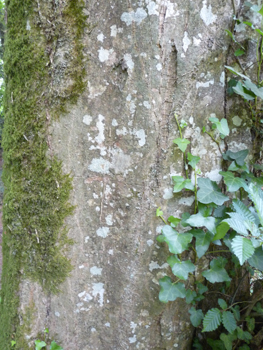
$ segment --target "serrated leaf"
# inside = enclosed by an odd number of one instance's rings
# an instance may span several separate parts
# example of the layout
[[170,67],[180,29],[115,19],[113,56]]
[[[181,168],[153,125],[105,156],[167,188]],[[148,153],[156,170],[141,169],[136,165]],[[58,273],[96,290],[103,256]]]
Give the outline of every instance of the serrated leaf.
[[225,237],[226,233],[228,232],[230,228],[229,224],[223,221],[216,227],[216,233],[214,237],[213,236],[213,241],[215,240],[219,240]]
[[64,349],[60,346],[54,341],[51,342],[50,350],[62,350]]
[[256,209],[261,225],[263,226],[263,194],[262,190],[258,188],[258,187],[251,183],[250,183],[248,187],[248,191],[250,199],[252,200]]
[[234,331],[237,327],[236,321],[232,312],[228,311],[224,311],[222,315],[222,322],[225,328],[230,334],[234,332]]
[[197,213],[190,216],[188,220],[186,220],[186,223],[193,227],[206,227],[210,232],[215,233],[216,231],[215,222],[215,218],[213,217],[203,217],[201,213]]
[[220,119],[222,120],[220,122],[219,119],[215,117],[210,117],[209,120],[216,125],[217,130],[224,136],[222,137],[228,136],[230,131],[229,130],[228,124],[226,119],[224,118]]
[[179,148],[182,152],[186,152],[185,151],[187,147],[190,142],[189,140],[181,138],[178,138],[172,141],[179,147]]
[[192,303],[197,296],[197,293],[196,292],[189,289],[187,289],[186,293],[186,297],[185,297],[187,305],[188,304]]
[[182,283],[173,284],[171,279],[167,276],[166,276],[159,280],[159,283],[161,287],[161,289],[159,293],[159,300],[164,303],[166,303],[169,301],[173,301],[177,299],[178,298],[184,298],[186,294],[186,292],[184,284]]
[[245,158],[246,158],[248,154],[248,150],[247,149],[236,152],[233,152],[229,150],[225,153],[223,155],[223,159],[228,160],[234,160],[238,166],[243,166],[245,163]]
[[240,265],[244,265],[242,264],[253,255],[255,250],[250,240],[244,237],[237,235],[232,241],[231,246],[234,253],[237,257],[239,259]]
[[231,172],[226,172],[220,171],[219,173],[224,177],[224,181],[227,186],[227,190],[230,192],[235,192],[241,187],[245,188],[247,186],[245,180],[239,177],[235,177],[233,173]]
[[180,254],[189,247],[188,246],[188,245],[191,241],[193,236],[189,233],[179,233],[172,228],[171,226],[167,225],[165,225],[162,230],[162,232],[165,237],[165,242],[168,244],[170,252],[174,254]]
[[204,318],[203,323],[203,328],[202,332],[208,332],[216,330],[219,326],[221,322],[221,314],[220,310],[216,308],[213,308],[207,312]]
[[221,205],[226,201],[230,199],[222,193],[216,183],[211,181],[210,179],[204,178],[199,178],[198,181],[198,185],[200,188],[197,193],[197,197],[200,202],[205,204],[214,203],[218,205]]
[[256,248],[254,253],[252,257],[248,259],[248,263],[253,267],[261,271],[263,271],[263,251],[261,246],[257,248]]
[[202,319],[203,321],[204,315],[201,309],[196,310],[193,306],[189,311],[190,315],[191,315],[190,318],[191,322],[194,327],[198,327],[201,323]]
[[235,307],[231,307],[231,311],[232,311],[234,316],[237,321],[240,321],[240,309],[238,305],[233,306]]
[[192,264],[190,260],[184,261],[182,261],[175,256],[172,256],[167,259],[168,264],[171,266],[173,274],[179,278],[179,279],[186,280],[188,279],[188,274],[193,272],[196,268],[194,264]]
[[236,212],[241,215],[249,221],[256,223],[256,220],[254,216],[251,211],[247,208],[245,204],[238,199],[233,199],[232,204],[233,207]]
[[228,274],[224,267],[227,261],[227,260],[221,257],[215,259],[213,259],[210,264],[210,269],[202,272],[202,275],[211,283],[222,282],[226,282],[231,281],[231,279]]
[[35,350],[40,350],[46,346],[47,345],[44,341],[38,340],[35,341],[35,347],[36,345]]
[[219,297],[218,302],[219,306],[224,310],[227,309],[228,305],[227,305],[226,301],[220,298]]
[[184,179],[183,177],[179,176],[173,176],[172,178],[175,184],[173,192],[176,193],[180,192],[181,191],[185,188],[189,190],[194,190],[194,186],[191,181],[190,179]]
[[235,51],[234,54],[236,57],[242,56],[245,52],[244,50],[240,49],[239,49]]
[[194,170],[197,164],[200,160],[200,157],[192,155],[192,154],[188,152],[187,157],[189,166],[190,165]]
[[223,342],[226,349],[227,350],[231,350],[233,349],[232,345],[234,340],[238,339],[237,338],[237,336],[233,334],[228,334],[222,333],[221,335],[220,333],[220,338]]
[[252,333],[254,331],[255,327],[255,318],[251,317],[246,317],[245,319],[247,324],[247,328],[250,333]]
[[205,232],[202,230],[191,230],[190,232],[193,234],[196,239],[196,244],[195,248],[199,259],[205,254],[209,247],[209,246],[213,239],[213,234],[209,232]]

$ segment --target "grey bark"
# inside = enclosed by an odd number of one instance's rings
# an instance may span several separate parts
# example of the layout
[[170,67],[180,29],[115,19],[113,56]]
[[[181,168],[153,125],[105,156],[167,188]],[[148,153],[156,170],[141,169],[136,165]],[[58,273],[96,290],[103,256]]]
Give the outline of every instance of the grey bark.
[[[193,329],[190,323],[187,304],[181,300],[165,305],[158,302],[159,278],[170,273],[166,260],[167,252],[155,240],[161,229],[162,223],[155,216],[156,207],[162,206],[166,217],[170,215],[179,216],[186,210],[191,210],[192,196],[179,197],[172,194],[171,175],[183,174],[183,164],[181,155],[171,143],[179,135],[174,118],[174,112],[189,123],[184,135],[191,141],[191,153],[201,156],[200,167],[203,175],[217,181],[220,168],[220,155],[217,148],[201,130],[213,112],[219,118],[225,117],[225,83],[224,66],[228,49],[228,40],[223,29],[230,28],[233,12],[232,1],[202,0],[193,1],[175,0],[95,1],[91,0],[85,5],[92,28],[84,37],[87,77],[87,89],[67,115],[54,122],[50,131],[52,149],[63,162],[64,171],[73,175],[72,203],[76,206],[74,215],[68,219],[69,233],[75,242],[69,254],[74,268],[70,278],[63,284],[61,293],[57,296],[46,296],[37,284],[25,279],[20,288],[21,313],[33,301],[36,307],[31,332],[27,337],[29,344],[33,344],[37,333],[48,326],[53,337],[66,349],[77,350],[162,349],[191,349]],[[231,126],[235,128],[235,137],[230,144],[233,150],[239,150],[247,147],[245,140],[249,140],[249,131],[244,128],[245,115],[240,110],[227,117]]]

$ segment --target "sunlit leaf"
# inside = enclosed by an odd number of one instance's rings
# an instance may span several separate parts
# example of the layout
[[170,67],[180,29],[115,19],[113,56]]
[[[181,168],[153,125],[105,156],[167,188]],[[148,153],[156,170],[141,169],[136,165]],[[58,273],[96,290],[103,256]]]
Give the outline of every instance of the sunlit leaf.
[[234,92],[239,95],[243,97],[246,100],[251,101],[249,100],[254,100],[255,98],[254,94],[252,93],[249,92],[251,91],[244,89],[246,88],[242,85],[241,81],[240,83],[239,81],[235,87],[233,87]]
[[227,273],[227,272],[224,267],[227,261],[225,258],[219,257],[220,258],[213,259],[210,264],[210,269],[202,272],[202,274],[210,283],[223,282],[231,281],[231,279]]
[[181,191],[185,188],[189,190],[194,190],[194,186],[191,181],[190,179],[185,179],[184,177],[180,176],[173,176],[172,178],[174,182],[175,183],[173,192],[176,193],[180,192]]
[[173,274],[179,278],[179,279],[186,280],[188,279],[188,274],[194,272],[196,268],[194,264],[192,264],[190,260],[184,261],[182,261],[175,256],[170,256],[167,260],[168,264],[171,266]]
[[220,310],[216,308],[213,308],[207,312],[204,318],[203,323],[203,328],[202,332],[208,332],[213,331],[217,329],[221,323],[221,314]]
[[234,253],[237,257],[239,259],[240,265],[244,265],[242,264],[253,255],[255,250],[250,240],[244,237],[237,235],[232,241],[231,246]]
[[208,249],[210,244],[213,239],[213,234],[209,232],[205,232],[202,230],[192,230],[190,231],[196,239],[196,244],[195,248],[197,253],[198,258],[200,258],[205,254]]
[[180,254],[189,247],[188,246],[188,245],[191,241],[193,236],[189,233],[179,233],[172,228],[171,226],[167,225],[166,225],[162,228],[162,232],[165,237],[165,242],[168,244],[170,252],[174,254]]
[[200,157],[192,155],[192,154],[188,152],[187,157],[189,166],[190,165],[194,170],[197,164],[200,160]]
[[64,349],[60,346],[54,341],[51,342],[50,350],[62,350]]
[[173,284],[172,280],[167,276],[166,276],[159,280],[159,283],[161,287],[159,294],[159,299],[161,302],[166,303],[169,301],[173,301],[177,299],[178,298],[184,298],[186,294],[186,292],[185,287],[183,283],[179,283]]
[[205,227],[211,232],[215,234],[216,230],[215,223],[215,218],[211,216],[212,217],[204,217],[199,211],[199,213],[191,215],[187,221],[186,222],[193,227]]
[[224,311],[222,315],[222,322],[224,326],[229,333],[233,333],[233,332],[237,327],[236,321],[232,312],[228,311]]
[[35,346],[35,350],[40,350],[46,346],[47,345],[44,341],[38,340],[36,340],[35,342],[36,348]]
[[179,148],[182,152],[186,152],[185,151],[187,147],[190,142],[189,140],[181,138],[178,138],[172,141],[179,147]]
[[230,228],[229,224],[223,221],[216,227],[216,233],[214,237],[213,236],[213,240],[219,240],[225,237],[226,233],[228,232]]
[[234,54],[236,57],[242,56],[245,52],[244,50],[240,49],[239,49],[235,51]]
[[235,177],[233,173],[231,172],[226,172],[220,171],[219,173],[224,177],[224,181],[227,186],[227,190],[230,192],[235,192],[241,187],[245,188],[247,186],[245,180],[239,177]]
[[205,204],[214,203],[218,205],[221,205],[226,201],[230,199],[222,193],[216,183],[211,181],[210,179],[204,178],[199,178],[198,181],[198,185],[200,188],[197,193],[197,197],[200,202]]

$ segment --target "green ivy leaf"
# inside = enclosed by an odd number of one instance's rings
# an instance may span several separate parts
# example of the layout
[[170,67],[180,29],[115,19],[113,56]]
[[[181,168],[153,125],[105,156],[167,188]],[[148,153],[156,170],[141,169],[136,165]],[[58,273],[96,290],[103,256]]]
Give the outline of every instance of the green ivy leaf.
[[174,226],[172,227],[176,227],[181,221],[181,219],[177,218],[173,217],[175,216],[170,216],[167,220]]
[[220,282],[226,282],[231,281],[231,279],[224,268],[225,265],[227,261],[225,258],[219,257],[220,258],[213,259],[210,264],[210,269],[203,272],[202,271],[202,275],[211,283]]
[[201,323],[202,319],[203,321],[204,315],[201,309],[197,310],[193,307],[189,310],[190,316],[191,314],[190,318],[191,322],[194,327],[198,327]]
[[156,209],[156,217],[158,217],[163,216],[163,212],[160,207]]
[[192,264],[190,260],[184,261],[182,261],[175,256],[172,256],[167,259],[168,264],[171,266],[173,274],[179,278],[179,279],[186,280],[188,279],[188,274],[196,270],[194,269],[196,268],[194,264]]
[[197,282],[198,294],[202,294],[208,291],[208,288],[206,286],[199,282]]
[[184,298],[186,294],[186,292],[184,284],[182,283],[173,284],[171,279],[167,276],[166,276],[159,280],[159,283],[161,287],[159,294],[159,300],[164,303],[166,303],[169,301],[173,301],[177,299],[178,298]]
[[38,340],[36,340],[35,342],[36,348],[35,346],[35,350],[40,350],[46,346],[47,345],[44,341]]
[[251,82],[252,81],[247,79],[245,80],[244,81],[244,85],[245,85],[247,89],[251,90],[254,94],[262,99],[263,99],[263,93],[261,89],[260,91],[260,87],[259,89],[255,84]]
[[226,160],[230,160],[228,161],[234,160],[238,166],[243,166],[245,163],[245,158],[247,157],[248,153],[248,149],[247,149],[236,152],[233,152],[229,150],[224,154],[223,153],[223,158]]
[[158,235],[156,238],[157,241],[161,243],[165,242],[165,236],[163,235]]
[[218,302],[219,306],[224,310],[227,309],[228,305],[227,305],[226,301],[220,298],[219,297]]
[[197,293],[196,292],[189,289],[187,289],[186,294],[186,303],[188,304],[192,303],[197,296]]
[[217,329],[221,323],[221,314],[220,310],[216,308],[213,308],[207,312],[204,318],[203,323],[203,328],[202,332],[208,332],[213,331]]
[[188,246],[188,245],[191,241],[193,236],[189,233],[179,233],[172,228],[171,226],[167,225],[165,225],[162,230],[162,232],[165,237],[165,242],[168,244],[170,252],[174,254],[180,254],[189,247]]
[[173,192],[176,193],[180,192],[181,191],[185,188],[189,190],[194,190],[194,186],[191,181],[190,179],[185,179],[181,176],[173,176],[172,178],[175,184]]
[[235,87],[233,87],[234,92],[239,95],[243,97],[246,101],[250,101],[255,99],[255,95],[249,90],[246,89],[243,84],[239,81]]
[[226,233],[228,232],[230,228],[229,224],[223,221],[216,227],[216,233],[214,237],[213,236],[213,241],[218,240],[219,240],[225,237]]
[[222,193],[216,183],[211,181],[210,179],[204,178],[199,178],[198,181],[198,185],[200,188],[197,193],[197,197],[200,202],[205,204],[214,203],[218,205],[221,205],[226,201],[230,199]]
[[245,180],[239,177],[235,177],[233,173],[231,172],[226,172],[220,171],[219,173],[224,177],[224,181],[227,186],[227,190],[230,192],[235,192],[241,187],[246,188],[247,186]]
[[197,164],[200,160],[200,157],[199,156],[195,156],[188,152],[187,157],[189,166],[190,165],[194,170]]
[[261,271],[263,271],[263,253],[262,246],[261,246],[257,248],[256,248],[254,253],[252,257],[248,259],[248,263],[253,267]]
[[206,227],[210,232],[214,233],[216,232],[215,219],[214,217],[204,217],[199,211],[199,213],[191,215],[188,220],[186,220],[187,223],[193,227]]
[[182,215],[181,221],[181,225],[184,227],[190,226],[186,223],[186,222],[191,215],[190,213],[186,212],[185,211]]
[[249,79],[247,76],[242,74],[238,72],[233,68],[229,66],[225,66],[225,68],[226,68],[235,75],[237,75],[242,78],[245,79]]
[[172,141],[179,147],[179,148],[182,152],[186,152],[185,151],[187,147],[189,143],[190,145],[190,141],[186,139],[180,138],[178,138]]
[[205,232],[202,230],[192,230],[189,232],[193,234],[193,235],[196,239],[196,244],[195,248],[199,259],[205,254],[209,247],[209,246],[213,239],[213,234],[209,232]]
[[250,350],[250,347],[248,345],[244,344],[244,345],[238,348],[238,350]]
[[228,171],[246,171],[244,172],[249,173],[249,169],[247,165],[248,164],[245,164],[242,166],[237,165],[235,161],[232,161],[232,162],[228,168]]
[[215,117],[210,117],[209,120],[216,125],[217,130],[218,130],[223,137],[223,138],[229,135],[229,129],[227,121],[225,118],[222,118],[220,122],[219,119]]
[[241,267],[243,264],[243,263],[253,255],[255,250],[250,240],[244,237],[238,235],[232,240],[231,244],[232,250],[239,260]]
[[240,49],[239,49],[235,51],[234,54],[236,57],[242,56],[245,52],[244,50]]
[[51,342],[50,350],[62,350],[64,349],[60,346],[54,341]]
[[232,312],[228,311],[224,311],[222,315],[222,322],[224,326],[226,329],[230,334],[234,332],[234,331],[237,327],[236,321]]

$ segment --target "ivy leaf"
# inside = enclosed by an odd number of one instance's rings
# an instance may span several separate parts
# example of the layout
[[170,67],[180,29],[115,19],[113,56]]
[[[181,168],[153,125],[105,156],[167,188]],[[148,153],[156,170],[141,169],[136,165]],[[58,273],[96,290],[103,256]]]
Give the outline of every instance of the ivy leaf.
[[220,258],[213,259],[210,264],[210,269],[203,272],[202,271],[202,275],[211,283],[220,282],[226,282],[231,281],[231,279],[227,273],[227,272],[224,267],[227,261],[225,258],[219,257]]
[[245,52],[244,50],[240,49],[239,49],[235,51],[234,54],[236,57],[242,56]]
[[227,121],[225,118],[222,118],[220,122],[219,119],[215,117],[210,117],[209,120],[214,124],[215,124],[217,129],[223,137],[223,138],[229,135],[229,129]]
[[157,241],[161,243],[165,242],[165,236],[163,235],[158,235],[156,238]]
[[199,211],[199,213],[191,215],[188,220],[186,220],[187,223],[193,227],[205,227],[214,234],[216,231],[215,222],[215,218],[213,217],[204,217]]
[[189,310],[190,316],[191,314],[190,318],[191,322],[194,327],[198,327],[201,323],[202,319],[203,321],[204,315],[201,309],[197,310],[193,307]]
[[35,343],[36,347],[35,350],[41,350],[43,348],[47,345],[44,341],[38,340],[36,340]]
[[263,271],[263,252],[262,247],[257,247],[259,248],[256,248],[254,253],[252,257],[248,259],[248,263],[253,267],[261,271]]
[[190,141],[186,139],[180,138],[178,138],[172,141],[179,147],[179,149],[183,152],[185,152],[186,149],[188,144],[190,143]]
[[192,264],[190,260],[184,261],[182,261],[175,256],[172,256],[167,259],[168,264],[171,266],[173,274],[179,278],[179,279],[186,280],[188,279],[188,274],[196,270],[194,269],[196,268],[194,264]]
[[228,168],[228,171],[246,171],[244,172],[249,173],[249,169],[247,165],[248,164],[245,164],[242,166],[237,165],[235,161],[232,161],[232,162]]
[[245,180],[239,177],[235,177],[233,173],[231,172],[226,172],[220,171],[219,173],[224,177],[224,181],[227,186],[227,190],[230,192],[235,192],[241,187],[245,188],[247,186]]
[[220,310],[216,308],[213,308],[207,312],[204,318],[203,323],[203,328],[202,332],[208,332],[216,330],[219,326],[221,322],[221,314]]
[[200,258],[205,254],[209,247],[209,246],[213,239],[213,234],[209,232],[205,232],[202,230],[192,230],[190,231],[196,239],[196,247],[195,247],[197,254],[198,258]]
[[191,181],[190,179],[185,179],[181,176],[173,176],[172,178],[175,184],[173,192],[176,193],[180,192],[181,191],[185,188],[189,190],[194,190],[194,186]]
[[223,153],[223,158],[226,160],[230,160],[228,161],[234,160],[238,166],[242,166],[246,163],[244,161],[248,154],[248,149],[247,149],[236,152],[233,152],[229,150],[224,154]]
[[208,291],[208,288],[206,286],[199,282],[197,282],[198,294],[202,294],[201,295],[207,291]]
[[234,332],[234,331],[237,327],[236,321],[232,312],[228,311],[224,311],[222,317],[222,322],[224,326],[226,329],[230,334]]
[[185,211],[182,215],[181,221],[181,225],[184,227],[190,226],[186,223],[187,219],[192,215],[190,213],[186,212]]
[[263,99],[263,94],[262,90],[259,89],[255,84],[251,82],[252,81],[247,79],[244,81],[244,85],[245,85],[247,89],[251,90],[254,94],[262,99]]
[[175,216],[170,216],[167,220],[174,226],[172,227],[176,227],[181,221],[181,219],[177,218],[173,217]]
[[221,205],[226,201],[230,199],[227,196],[223,195],[216,183],[211,181],[210,179],[204,178],[199,178],[198,181],[198,185],[200,188],[197,193],[197,197],[200,202],[205,204],[214,203],[218,205]]
[[225,68],[226,68],[235,75],[237,75],[242,78],[247,79],[249,78],[247,76],[242,74],[238,72],[233,68],[229,66],[226,66],[225,64]]
[[160,217],[163,216],[163,212],[160,207],[156,209],[156,217]]
[[54,341],[51,342],[50,350],[62,350],[64,349],[60,346]]
[[228,232],[230,228],[229,224],[223,221],[216,227],[216,233],[214,237],[213,236],[213,241],[218,240],[219,240],[225,237],[226,233]]
[[162,232],[165,237],[165,242],[168,244],[170,252],[174,254],[180,254],[189,247],[188,246],[188,245],[191,241],[193,236],[189,233],[181,233],[181,234],[174,230],[171,226],[167,225],[165,225],[162,230]]
[[255,250],[250,240],[244,237],[238,235],[232,240],[231,245],[232,249],[234,253],[237,257],[239,259],[240,265],[244,265],[242,264],[253,255]]
[[197,297],[197,293],[196,292],[189,289],[187,289],[186,294],[186,298],[185,296],[186,300],[186,303],[189,304]]
[[255,99],[255,95],[251,92],[249,90],[245,89],[241,82],[239,81],[235,87],[233,87],[234,92],[239,95],[243,97],[246,100],[251,101],[249,100],[253,100]]
[[159,283],[161,287],[159,294],[159,300],[164,303],[166,303],[169,301],[173,301],[177,299],[178,298],[184,298],[186,294],[186,292],[184,284],[182,283],[173,284],[171,279],[167,276],[166,276],[159,280]]
[[218,302],[219,306],[224,310],[227,309],[228,305],[227,305],[226,301],[220,298],[219,297]]
[[188,152],[187,157],[189,166],[190,165],[194,170],[197,164],[200,160],[200,157],[199,156],[195,156]]

